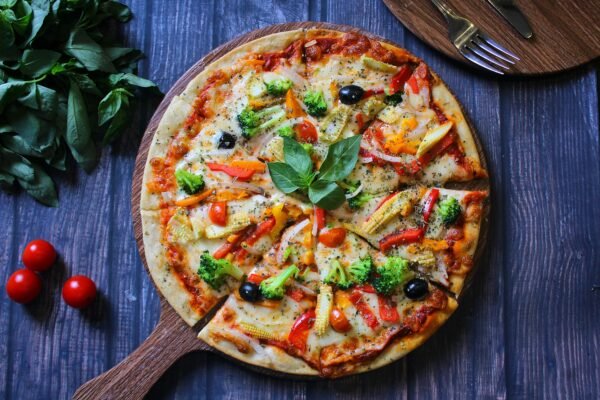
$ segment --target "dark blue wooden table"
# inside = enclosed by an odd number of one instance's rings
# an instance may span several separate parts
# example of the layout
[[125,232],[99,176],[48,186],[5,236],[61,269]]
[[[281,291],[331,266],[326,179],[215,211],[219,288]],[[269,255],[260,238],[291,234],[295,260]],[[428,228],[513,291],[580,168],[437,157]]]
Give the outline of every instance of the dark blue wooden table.
[[[152,389],[149,398],[203,399],[208,398],[315,398],[430,399],[435,398],[600,399],[600,290],[591,290],[600,283],[600,158],[598,116],[598,69],[592,66],[546,78],[498,78],[480,74],[432,51],[401,26],[380,1],[268,1],[129,0],[136,17],[122,33],[127,43],[143,49],[148,57],[142,64],[140,73],[156,81],[165,92],[188,67],[214,47],[242,33],[276,22],[314,20],[351,24],[396,41],[427,61],[456,93],[477,128],[487,154],[493,186],[493,206],[489,247],[471,288],[455,315],[430,341],[403,360],[374,373],[332,382],[307,382],[282,380],[254,373],[211,354],[191,354],[180,360]],[[24,195],[12,196],[0,194],[0,281],[3,285],[11,272],[20,267],[20,251],[27,241],[40,236],[52,241],[61,253],[61,265],[47,274],[42,299],[26,307],[9,302],[2,287],[0,298],[0,399],[62,399],[70,397],[79,385],[116,364],[144,340],[158,319],[158,297],[142,265],[134,242],[130,212],[130,189],[134,158],[143,131],[157,103],[143,100],[131,131],[113,146],[105,149],[100,166],[90,175],[79,172],[56,176],[60,189],[60,206],[55,209],[43,207]],[[60,287],[68,275],[84,273],[96,280],[103,297],[92,309],[82,313],[67,307],[60,298]]]

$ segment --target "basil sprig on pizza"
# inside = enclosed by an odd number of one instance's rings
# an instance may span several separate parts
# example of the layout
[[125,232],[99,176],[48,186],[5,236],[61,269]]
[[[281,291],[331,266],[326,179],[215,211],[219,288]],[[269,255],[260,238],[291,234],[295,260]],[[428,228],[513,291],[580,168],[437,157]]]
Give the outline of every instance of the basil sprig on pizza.
[[191,325],[198,321],[225,295],[229,298],[198,335],[211,346],[246,363],[294,374],[334,377],[374,369],[404,356],[425,341],[455,311],[465,279],[472,267],[487,192],[444,189],[446,182],[467,182],[485,177],[471,131],[457,102],[440,79],[421,60],[402,49],[353,33],[313,29],[275,34],[247,43],[208,65],[168,107],[155,134],[146,164],[141,202],[146,259],[156,285],[176,311]]

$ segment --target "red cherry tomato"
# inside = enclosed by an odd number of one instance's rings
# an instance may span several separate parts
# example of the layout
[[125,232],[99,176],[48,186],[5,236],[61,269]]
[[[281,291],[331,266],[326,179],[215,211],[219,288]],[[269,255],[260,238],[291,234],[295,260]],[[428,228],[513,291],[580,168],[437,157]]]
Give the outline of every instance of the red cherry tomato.
[[320,242],[326,246],[332,248],[340,246],[344,241],[346,237],[346,229],[342,228],[331,228],[333,229],[328,229],[321,232],[318,237],[319,242]]
[[302,142],[313,143],[317,142],[318,138],[318,134],[316,129],[312,123],[306,120],[305,120],[300,124],[296,125],[294,129],[295,129],[298,139]]
[[96,297],[97,291],[95,283],[88,277],[81,275],[77,275],[68,279],[65,283],[62,290],[62,295],[65,302],[70,306],[76,308],[84,308],[90,305]]
[[343,333],[347,332],[352,328],[347,318],[343,312],[336,307],[334,307],[330,313],[330,323],[333,329],[338,332]]
[[27,269],[23,268],[16,271],[9,277],[6,286],[6,291],[8,295],[13,301],[24,304],[32,301],[39,296],[42,288],[42,284],[41,280],[37,274]]
[[57,254],[53,246],[45,240],[38,239],[32,241],[27,244],[23,252],[22,257],[23,264],[29,269],[33,271],[46,271],[53,265],[56,260]]
[[227,202],[215,202],[210,205],[209,211],[209,216],[212,222],[217,225],[225,226],[227,222]]

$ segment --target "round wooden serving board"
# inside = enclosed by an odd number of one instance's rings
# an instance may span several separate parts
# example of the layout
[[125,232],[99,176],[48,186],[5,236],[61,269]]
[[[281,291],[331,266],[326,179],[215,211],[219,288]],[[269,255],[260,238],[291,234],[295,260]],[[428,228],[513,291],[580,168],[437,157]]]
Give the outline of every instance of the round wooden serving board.
[[[161,308],[160,317],[157,326],[147,339],[131,354],[111,369],[82,385],[72,397],[79,400],[86,399],[142,399],[152,386],[174,362],[187,353],[195,351],[209,351],[216,352],[234,361],[240,362],[219,352],[197,338],[197,334],[216,312],[217,306],[202,320],[193,327],[188,326],[178,315],[159,292]],[[224,44],[209,53],[195,64],[174,84],[158,107],[149,123],[142,139],[136,160],[132,184],[132,213],[135,238],[142,261],[149,274],[145,257],[140,209],[140,199],[143,173],[152,139],[159,123],[172,98],[182,92],[189,82],[208,65],[238,46],[261,37],[275,33],[303,28],[324,28],[342,31],[355,31],[380,41],[388,41],[382,38],[350,26],[313,22],[296,22],[273,25],[247,33]],[[485,211],[476,258],[480,255],[487,240],[487,223],[489,212],[489,205]],[[314,376],[289,375],[268,369],[242,364],[252,369],[271,375],[293,378],[315,379]],[[464,188],[490,189],[487,180],[468,183]],[[480,141],[475,137],[483,166],[487,167]]]
[[[522,75],[535,75],[560,72],[584,64],[600,57],[600,5],[598,1],[586,0],[575,1],[569,0],[544,0],[540,1],[514,0],[529,22],[534,33],[533,39],[526,40],[485,0],[468,1],[448,0],[449,5],[484,31],[495,40],[522,58],[507,74]],[[429,45],[455,59],[471,66],[477,67],[460,55],[448,38],[448,30],[446,22],[441,14],[430,0],[383,0],[392,13],[414,34]]]

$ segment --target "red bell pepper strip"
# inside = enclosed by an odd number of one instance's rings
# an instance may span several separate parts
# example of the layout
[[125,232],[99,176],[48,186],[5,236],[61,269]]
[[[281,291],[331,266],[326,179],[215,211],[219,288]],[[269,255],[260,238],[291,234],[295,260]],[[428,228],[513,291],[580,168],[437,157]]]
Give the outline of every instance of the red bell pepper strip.
[[413,243],[421,241],[424,235],[424,228],[410,228],[400,232],[389,234],[379,241],[379,247],[381,251],[385,252],[394,247],[403,244]]
[[364,320],[368,327],[374,330],[379,326],[379,322],[371,309],[368,304],[364,299],[361,292],[355,288],[352,291],[349,297],[350,300]]
[[276,224],[276,219],[271,216],[266,219],[257,225],[256,229],[245,241],[247,245],[251,246],[255,244],[261,237],[269,233],[273,229]]
[[236,178],[241,181],[246,181],[250,180],[256,171],[254,170],[243,168],[230,166],[222,164],[217,163],[207,162],[206,164],[211,171],[223,172],[232,177]]
[[412,73],[410,69],[406,64],[400,68],[400,70],[391,78],[390,87],[391,94],[397,93],[403,89],[406,82],[410,77]]
[[378,294],[378,300],[380,317],[383,321],[391,323],[397,323],[400,319],[398,311],[395,304],[388,298]]
[[419,93],[419,89],[417,81],[417,79],[414,74],[406,81],[406,83],[414,94],[418,94]]
[[317,230],[319,231],[325,227],[326,217],[326,211],[323,209],[315,205],[314,208],[314,216],[316,220],[317,226]]
[[257,284],[260,284],[266,277],[263,276],[258,274],[251,273],[247,278],[247,281]]
[[217,259],[221,259],[226,257],[229,254],[237,250],[241,242],[245,239],[252,228],[250,227],[243,230],[236,234],[235,238],[232,242],[227,241],[221,246],[213,253],[213,257]]
[[298,317],[293,325],[291,330],[288,336],[288,340],[291,344],[302,352],[306,351],[306,344],[308,336],[309,331],[313,326],[316,318],[314,309],[312,309],[307,311]]
[[422,210],[423,218],[425,222],[429,222],[429,219],[433,211],[435,205],[439,197],[439,190],[435,188],[434,188],[430,190],[430,191],[427,198],[424,203]]
[[382,94],[386,91],[382,88],[378,88],[380,89],[370,89],[365,91],[362,97],[362,99],[365,99],[372,96],[380,94]]

